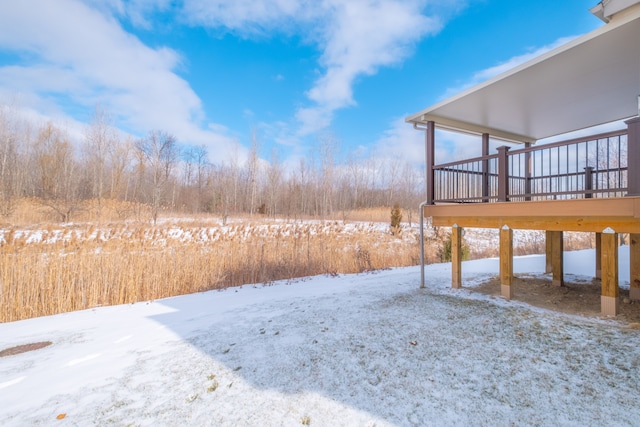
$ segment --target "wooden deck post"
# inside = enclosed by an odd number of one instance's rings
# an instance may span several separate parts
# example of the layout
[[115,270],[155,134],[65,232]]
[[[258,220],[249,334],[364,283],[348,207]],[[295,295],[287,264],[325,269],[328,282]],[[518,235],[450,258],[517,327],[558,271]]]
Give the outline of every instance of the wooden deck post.
[[426,180],[426,189],[427,205],[434,205],[435,189],[435,175],[434,171],[435,159],[435,124],[432,120],[427,123],[427,128],[425,132]]
[[628,172],[627,179],[628,181],[627,196],[640,196],[640,116],[626,121],[628,131],[627,138],[627,156]]
[[498,152],[498,202],[505,202],[509,201],[509,171],[508,152],[510,147],[506,146],[502,146],[497,148]]
[[593,186],[593,167],[585,167],[584,170],[585,171],[584,178],[584,188],[585,192],[584,197],[587,198],[593,198],[593,192],[592,194]]
[[640,234],[630,233],[630,239],[630,299],[635,300],[640,300]]
[[504,225],[500,231],[500,269],[501,291],[501,295],[505,298],[509,300],[513,297],[513,289],[512,285],[513,273],[513,230],[506,225]]
[[462,239],[463,229],[456,224],[453,224],[451,232],[451,250],[452,272],[452,287],[457,289],[462,287],[461,262],[462,264]]
[[551,231],[549,235],[550,239],[551,262],[552,278],[552,284],[555,286],[564,286],[563,273],[564,273],[563,252],[563,231]]
[[595,236],[595,278],[600,279],[602,278],[602,255],[601,238],[602,234],[596,231]]
[[[525,159],[524,165],[525,169],[525,201],[531,201],[531,177],[532,159],[531,152],[527,151],[524,155]],[[525,142],[525,148],[531,148],[531,143],[529,142]]]
[[601,237],[602,257],[602,284],[601,307],[601,312],[603,315],[616,316],[618,312],[619,297],[618,274],[618,250],[617,241],[618,237],[616,232],[610,228],[606,228],[602,233]]
[[545,274],[551,273],[552,271],[552,253],[551,249],[552,231],[546,230],[545,233]]
[[489,155],[490,135],[487,133],[482,133],[482,154],[483,158],[485,158],[482,162],[482,202],[489,202],[489,160],[485,159]]

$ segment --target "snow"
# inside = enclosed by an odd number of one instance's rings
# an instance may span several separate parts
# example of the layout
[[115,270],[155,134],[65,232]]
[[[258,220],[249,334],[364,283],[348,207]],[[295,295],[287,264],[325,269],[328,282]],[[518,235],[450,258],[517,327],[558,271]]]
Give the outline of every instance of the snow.
[[[4,426],[45,425],[292,425],[404,426],[410,425],[637,425],[639,418],[640,332],[616,321],[567,315],[450,287],[450,263],[426,266],[427,289],[419,289],[419,267],[401,268],[356,275],[323,276],[195,294],[142,303],[94,309],[10,323],[0,324],[0,349],[41,341],[53,341],[51,347],[0,358],[0,423]],[[498,273],[498,259],[464,262],[463,283],[468,287]],[[565,252],[565,274],[587,277],[593,269],[594,250]],[[513,271],[543,275],[544,256],[515,257]],[[620,281],[628,286],[628,247],[620,251]]]

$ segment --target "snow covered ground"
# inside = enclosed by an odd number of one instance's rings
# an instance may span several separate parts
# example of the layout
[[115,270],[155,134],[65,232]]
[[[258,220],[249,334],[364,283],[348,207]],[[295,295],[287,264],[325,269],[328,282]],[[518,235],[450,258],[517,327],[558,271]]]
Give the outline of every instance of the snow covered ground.
[[[297,281],[235,288],[130,305],[107,307],[0,325],[0,349],[47,340],[53,345],[34,351],[0,358],[0,426],[46,425],[168,425],[402,426],[407,425],[638,425],[640,418],[640,332],[614,320],[583,318],[530,307],[521,302],[492,298],[466,290],[450,290],[450,264],[426,266],[427,289],[419,289],[419,268],[414,267],[335,277],[320,276]],[[464,262],[463,275],[467,288],[498,273],[498,259]],[[565,253],[565,274],[587,276],[593,269],[593,250]],[[516,257],[514,271],[543,274],[544,256]],[[621,252],[620,280],[628,285],[628,252]]]

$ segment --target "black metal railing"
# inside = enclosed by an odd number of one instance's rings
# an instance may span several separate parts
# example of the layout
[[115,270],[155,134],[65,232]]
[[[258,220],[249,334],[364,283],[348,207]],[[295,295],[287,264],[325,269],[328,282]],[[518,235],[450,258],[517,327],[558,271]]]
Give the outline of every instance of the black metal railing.
[[434,194],[434,203],[442,202],[467,203],[509,201],[547,200],[604,197],[618,197],[626,195],[628,184],[628,171],[627,130],[514,150],[506,146],[498,148],[499,153],[470,159],[433,166]]

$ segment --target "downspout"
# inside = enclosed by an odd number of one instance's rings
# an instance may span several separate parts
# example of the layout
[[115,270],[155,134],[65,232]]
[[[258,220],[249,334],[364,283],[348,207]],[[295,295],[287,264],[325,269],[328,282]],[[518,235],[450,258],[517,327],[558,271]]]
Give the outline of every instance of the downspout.
[[424,274],[425,266],[425,260],[424,227],[424,208],[428,203],[426,200],[419,205],[420,225],[420,254],[421,280],[420,289],[425,288],[425,272]]
[[[421,289],[425,288],[425,250],[424,227],[424,207],[429,204],[428,200],[422,202],[419,206],[420,228],[420,272],[421,282],[420,287]],[[428,129],[423,127],[418,127],[418,124],[414,122],[413,125],[413,129],[421,131],[425,131]]]

